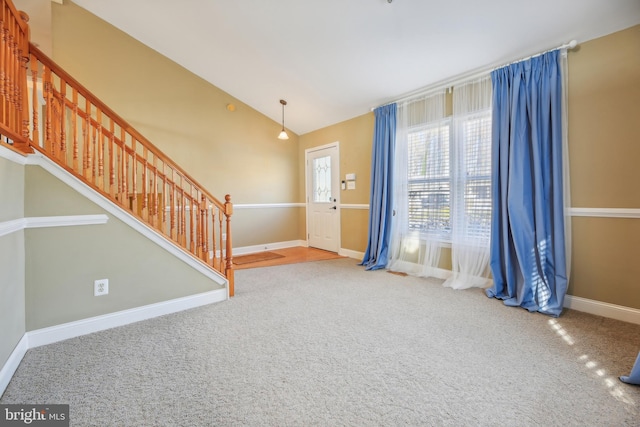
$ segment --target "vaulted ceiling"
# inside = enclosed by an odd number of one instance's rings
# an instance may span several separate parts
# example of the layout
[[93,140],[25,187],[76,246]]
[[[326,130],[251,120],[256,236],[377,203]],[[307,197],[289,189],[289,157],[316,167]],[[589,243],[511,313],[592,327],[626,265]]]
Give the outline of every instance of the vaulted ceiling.
[[280,99],[287,99],[286,126],[295,133],[302,134],[364,114],[374,107],[397,99],[410,92],[472,72],[493,67],[561,45],[573,39],[584,42],[640,23],[640,0],[300,0],[108,0],[72,0],[79,5],[276,121],[281,121]]

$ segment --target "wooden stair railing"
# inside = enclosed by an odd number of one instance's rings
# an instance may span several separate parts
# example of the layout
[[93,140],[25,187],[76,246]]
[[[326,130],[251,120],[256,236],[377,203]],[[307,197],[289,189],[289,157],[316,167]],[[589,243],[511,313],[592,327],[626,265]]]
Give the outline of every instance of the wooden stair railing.
[[[229,296],[234,296],[234,273],[232,255],[231,217],[234,211],[229,194],[222,203],[118,115],[28,41],[27,16],[10,22],[8,17],[17,13],[10,0],[0,0],[2,4],[2,40],[0,59],[3,73],[0,77],[1,122],[0,133],[13,149],[25,153],[37,150],[95,190],[225,277],[229,283]],[[19,39],[26,33],[27,47],[17,48],[20,43],[11,41]],[[7,93],[14,86],[22,89]]]
[[8,146],[16,151],[24,153],[28,150],[29,124],[29,114],[27,106],[27,87],[26,64],[28,59],[29,43],[28,15],[17,11],[11,0],[2,0],[0,15],[0,132],[3,142]]

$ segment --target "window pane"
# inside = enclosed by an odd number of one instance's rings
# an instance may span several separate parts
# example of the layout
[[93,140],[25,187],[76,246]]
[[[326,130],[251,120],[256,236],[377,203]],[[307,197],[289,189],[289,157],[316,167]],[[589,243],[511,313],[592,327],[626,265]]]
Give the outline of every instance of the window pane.
[[313,198],[314,202],[331,202],[331,156],[322,157],[313,159]]
[[449,121],[413,132],[408,135],[408,156],[409,225],[410,230],[447,235],[451,231],[450,192],[451,179],[450,173]]
[[466,233],[469,237],[476,238],[489,239],[491,223],[491,157],[490,153],[491,147],[491,120],[490,111],[486,113],[470,117],[463,124],[465,163],[466,178],[464,188],[464,197],[466,224]]

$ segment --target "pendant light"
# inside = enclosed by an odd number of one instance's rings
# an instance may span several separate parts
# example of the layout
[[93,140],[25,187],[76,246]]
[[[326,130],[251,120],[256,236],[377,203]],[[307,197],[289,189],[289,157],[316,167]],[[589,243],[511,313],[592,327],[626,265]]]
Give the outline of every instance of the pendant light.
[[289,137],[285,130],[284,125],[284,108],[287,103],[286,101],[281,99],[280,102],[282,105],[282,129],[279,135],[278,134],[278,139],[284,140],[288,140],[290,138]]

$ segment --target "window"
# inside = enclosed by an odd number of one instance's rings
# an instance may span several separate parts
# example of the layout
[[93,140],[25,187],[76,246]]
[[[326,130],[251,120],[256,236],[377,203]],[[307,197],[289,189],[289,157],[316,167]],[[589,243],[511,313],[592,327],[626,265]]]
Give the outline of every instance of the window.
[[407,134],[408,174],[407,180],[408,200],[408,223],[409,231],[418,231],[446,241],[450,241],[453,227],[461,227],[466,230],[459,230],[469,237],[488,241],[490,233],[491,209],[491,180],[490,176],[491,156],[491,118],[490,111],[483,111],[456,118],[454,127],[452,118],[442,119],[431,125],[411,129]]
[[450,210],[451,196],[450,137],[450,120],[445,120],[434,125],[415,130],[408,134],[408,178],[409,230],[429,233],[439,235],[446,239],[451,229],[451,214]]
[[489,111],[464,117],[461,121],[462,134],[459,143],[463,146],[464,152],[462,169],[463,173],[458,178],[460,182],[459,186],[463,191],[464,220],[465,234],[470,238],[488,241],[490,237],[491,221],[491,116]]

